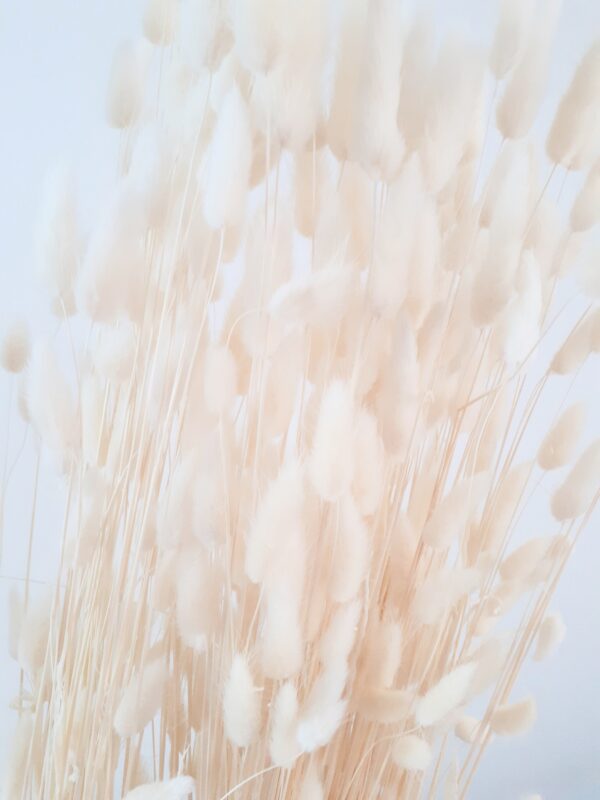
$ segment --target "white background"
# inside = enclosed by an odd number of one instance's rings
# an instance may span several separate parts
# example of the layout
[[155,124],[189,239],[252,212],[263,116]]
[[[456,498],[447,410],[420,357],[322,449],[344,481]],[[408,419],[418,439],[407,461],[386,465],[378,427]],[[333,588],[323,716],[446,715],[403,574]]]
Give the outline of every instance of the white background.
[[[114,176],[117,136],[104,126],[104,94],[112,50],[119,41],[138,33],[142,2],[136,0],[0,0],[0,329],[15,312],[26,314],[36,330],[53,331],[45,310],[44,297],[34,280],[32,233],[42,180],[48,164],[68,157],[79,175],[84,217],[89,216]],[[561,651],[546,663],[525,668],[517,691],[534,691],[541,709],[535,730],[523,739],[496,742],[486,756],[470,795],[475,800],[507,800],[538,790],[546,800],[591,800],[600,796],[600,532],[597,514],[570,564],[552,607],[561,609],[569,629]],[[18,674],[6,655],[6,599],[10,580],[24,576],[34,458],[27,448],[12,476],[7,495],[4,553],[0,569],[0,761],[6,752],[15,714],[6,709],[18,686]],[[540,141],[554,107],[585,47],[600,34],[600,2],[596,0],[565,0],[552,61],[548,96],[535,128]],[[484,45],[490,40],[495,14],[494,0],[439,0],[431,6],[441,29],[457,28]],[[33,578],[40,581],[49,580],[55,562],[59,527],[50,466],[43,463],[44,484],[39,505],[42,512],[36,526]],[[593,409],[586,436],[600,433],[598,358],[590,364],[572,388],[570,398],[585,394]],[[0,470],[4,459],[4,431],[9,409],[9,380],[0,377]],[[537,420],[534,436],[552,422],[567,386],[550,387],[546,419]],[[11,423],[9,452],[16,453],[22,429]],[[569,182],[560,198],[567,206],[577,182]],[[549,187],[556,197],[558,180]],[[493,138],[487,150],[494,152]]]

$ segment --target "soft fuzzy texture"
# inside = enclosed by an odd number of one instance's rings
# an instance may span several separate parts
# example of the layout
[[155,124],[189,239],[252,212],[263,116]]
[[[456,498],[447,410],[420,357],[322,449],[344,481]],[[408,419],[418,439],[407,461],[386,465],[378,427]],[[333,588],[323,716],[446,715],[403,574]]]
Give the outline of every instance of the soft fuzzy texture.
[[30,334],[27,324],[21,320],[15,320],[5,331],[0,342],[0,364],[2,368],[11,373],[16,374],[21,373],[27,364],[30,354]]
[[193,793],[195,789],[196,783],[193,778],[186,776],[181,776],[166,781],[151,783],[138,786],[127,793],[124,800],[183,800]]
[[557,649],[564,639],[566,634],[566,627],[559,612],[548,615],[543,621],[539,628],[534,655],[535,661],[541,661],[550,655]]
[[[522,732],[534,722],[534,700],[509,700],[523,663],[548,656],[565,634],[559,615],[547,612],[557,581],[599,498],[600,446],[586,438],[584,405],[570,395],[580,372],[595,368],[600,345],[598,255],[587,245],[598,217],[597,44],[586,54],[558,108],[546,145],[552,164],[532,132],[542,99],[559,3],[551,0],[540,14],[529,0],[505,0],[488,49],[388,0],[323,3],[319,0],[146,0],[140,30],[144,38],[119,47],[108,78],[107,114],[118,156],[106,201],[84,215],[68,173],[50,181],[37,234],[39,262],[53,312],[52,343],[29,340],[24,328],[8,329],[0,353],[7,380],[15,379],[24,445],[40,459],[30,492],[16,493],[10,479],[19,440],[10,423],[2,505],[31,501],[30,528],[13,530],[32,557],[11,604],[10,649],[22,672],[13,705],[21,714],[8,776],[10,797],[184,798],[381,798],[467,797],[483,754],[495,736]],[[31,567],[42,529],[56,532],[59,565],[53,590],[39,601]],[[552,175],[556,165],[586,171],[572,207],[563,210]],[[39,514],[45,496],[52,495],[52,518]]]
[[424,771],[428,766],[432,757],[431,749],[428,743],[423,739],[415,735],[407,735],[398,739],[395,743],[393,749],[393,758],[396,764],[402,769],[412,771]]
[[168,674],[167,667],[161,658],[146,664],[139,674],[134,675],[130,682],[123,691],[114,716],[114,727],[119,736],[127,737],[132,736],[142,730],[157,712],[163,700]]
[[532,697],[528,697],[523,700],[508,704],[499,705],[492,715],[490,721],[490,725],[493,731],[500,735],[520,735],[526,733],[534,723],[537,715],[535,703]]
[[224,691],[223,702],[223,707],[225,731],[229,740],[238,747],[247,747],[255,740],[258,734],[260,725],[260,704],[259,691],[254,685],[252,677],[247,661],[243,655],[237,654],[234,658]]
[[468,663],[460,666],[447,674],[420,699],[417,706],[416,719],[420,725],[429,726],[439,721],[456,708],[461,705],[467,694],[471,680],[476,668],[476,664]]

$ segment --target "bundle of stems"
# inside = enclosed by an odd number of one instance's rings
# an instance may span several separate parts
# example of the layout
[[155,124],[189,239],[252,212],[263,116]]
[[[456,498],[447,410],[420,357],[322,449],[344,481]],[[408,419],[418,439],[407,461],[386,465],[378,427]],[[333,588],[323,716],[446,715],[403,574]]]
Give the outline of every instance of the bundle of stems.
[[[542,343],[557,320],[557,288],[580,261],[581,244],[600,217],[600,41],[585,54],[554,117],[543,152],[530,134],[542,98],[559,4],[504,0],[491,46],[484,50],[457,36],[437,36],[427,16],[408,17],[396,0],[231,0],[149,0],[143,18],[143,38],[117,50],[108,82],[107,120],[120,134],[119,160],[113,195],[88,232],[82,229],[73,179],[62,169],[49,178],[38,233],[40,266],[60,327],[56,338],[30,344],[26,327],[12,327],[2,340],[1,362],[19,380],[19,410],[63,480],[65,505],[60,564],[53,591],[40,600],[15,591],[10,603],[11,649],[20,666],[16,729],[5,775],[5,797],[152,800],[251,798],[464,798],[491,739],[526,732],[536,720],[535,699],[512,692],[525,659],[542,659],[562,641],[564,624],[548,606],[567,560],[599,497],[600,441],[581,443],[585,406],[545,404],[546,387],[575,374],[600,345],[599,270],[591,260],[578,267],[580,293],[592,299],[548,364]],[[550,182],[555,170],[587,176],[566,219],[561,216]],[[538,448],[524,452],[523,441],[537,415],[555,420]],[[503,143],[496,154],[484,154],[495,122]],[[523,514],[534,500],[545,511],[524,526]]]

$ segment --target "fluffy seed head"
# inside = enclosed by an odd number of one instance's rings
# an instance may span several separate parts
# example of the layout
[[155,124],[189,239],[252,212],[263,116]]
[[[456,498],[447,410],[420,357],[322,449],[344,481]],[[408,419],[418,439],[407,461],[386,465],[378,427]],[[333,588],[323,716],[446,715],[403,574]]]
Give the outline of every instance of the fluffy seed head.
[[523,580],[530,576],[536,569],[542,559],[546,554],[551,544],[552,540],[546,537],[537,537],[526,542],[511,553],[501,564],[499,570],[501,577],[505,580]]
[[232,26],[235,40],[236,51],[241,62],[246,68],[252,71],[265,72],[272,66],[281,44],[280,38],[281,32],[281,15],[284,4],[271,4],[265,0],[234,0],[231,5]]
[[0,363],[3,369],[13,374],[17,374],[23,371],[29,359],[30,351],[30,336],[28,327],[24,321],[16,320],[8,328],[4,333],[0,342]]
[[138,119],[142,110],[145,73],[145,56],[139,43],[129,43],[121,44],[115,51],[109,79],[107,101],[107,117],[109,125],[118,129],[124,129],[133,125]]
[[402,769],[412,771],[423,771],[427,769],[431,760],[432,756],[431,748],[427,741],[416,735],[412,734],[408,734],[399,738],[394,744],[392,750],[392,756],[395,763]]
[[222,54],[224,36],[221,35],[221,25],[219,0],[187,0],[181,3],[181,21],[178,39],[186,58],[186,62],[193,68],[199,71],[205,68],[213,70]]
[[526,35],[532,18],[533,6],[532,0],[501,0],[499,17],[490,53],[490,67],[492,72],[497,80],[502,80],[514,65],[522,50]]
[[196,782],[192,777],[186,776],[180,776],[168,780],[145,784],[139,786],[129,791],[123,800],[183,800],[195,792],[196,786]]
[[243,654],[238,653],[234,657],[226,683],[223,698],[223,716],[226,736],[236,747],[247,747],[255,741],[259,733],[261,724],[261,692],[255,687],[247,659]]
[[520,139],[528,133],[534,120],[541,102],[547,78],[550,46],[560,7],[560,0],[552,0],[546,6],[543,20],[536,20],[536,24],[532,26],[529,38],[522,50],[521,56],[510,76],[503,94],[497,106],[496,120],[499,130],[506,139]]
[[320,708],[311,709],[309,713],[303,714],[299,722],[296,733],[298,744],[303,752],[310,753],[328,744],[331,740],[342,723],[347,704],[345,700],[339,700],[331,704]]
[[248,184],[252,153],[252,137],[246,104],[237,86],[233,86],[225,97],[221,106],[203,172],[200,176],[204,199],[203,206],[205,219],[211,228],[218,229],[237,226],[243,212]]
[[480,582],[481,578],[478,570],[473,568],[456,568],[452,570],[444,569],[432,571],[429,576],[422,581],[416,590],[411,610],[417,620],[423,624],[435,624],[462,599],[476,589]]
[[410,714],[413,701],[413,693],[407,690],[369,687],[362,691],[357,706],[358,711],[365,719],[383,724],[397,724],[407,719]]
[[526,489],[532,470],[531,462],[524,462],[513,466],[500,482],[493,500],[491,517],[487,523],[487,529],[483,530],[481,537],[474,537],[474,543],[480,547],[481,552],[495,552],[509,528]]
[[19,628],[19,634],[17,650],[17,655],[20,666],[34,678],[39,673],[43,666],[50,633],[50,624],[51,598],[48,592],[44,592],[41,596],[31,600],[27,609],[24,613]]
[[456,724],[455,729],[455,733],[458,738],[467,743],[473,743],[476,739],[481,723],[477,718],[467,715],[463,715]]
[[146,663],[139,673],[134,676],[124,690],[114,715],[113,724],[118,735],[122,737],[130,737],[141,731],[152,719],[161,706],[168,677],[168,670],[163,657]]
[[479,116],[482,103],[482,91],[485,72],[485,63],[480,51],[460,36],[450,35],[442,41],[432,75],[426,105],[425,131],[419,147],[426,185],[434,195],[444,189],[456,174],[462,159],[469,157],[471,151],[478,151],[481,134]]
[[[420,163],[417,157],[413,156],[405,164],[396,180],[391,184],[379,225],[377,237],[374,244],[373,261],[369,270],[368,290],[374,309],[382,315],[392,317],[397,313],[406,296],[408,285],[407,273],[415,242],[415,233],[423,190],[423,179]],[[405,221],[405,225],[399,227],[396,222],[400,218]]]
[[576,197],[573,204],[570,215],[570,221],[571,229],[575,232],[585,231],[593,227],[600,219],[600,161],[597,161],[595,165],[591,168],[582,187]]
[[34,346],[27,377],[28,397],[28,406],[30,417],[38,432],[46,444],[60,455],[66,455],[74,449],[78,439],[77,416],[71,390],[58,364],[54,352],[46,342],[37,342]]
[[443,549],[449,546],[463,531],[467,523],[471,509],[478,504],[486,480],[479,476],[459,481],[436,507],[427,521],[422,533],[422,541],[433,548]]
[[336,157],[341,160],[348,159],[355,152],[355,120],[357,116],[358,90],[361,79],[361,62],[355,55],[364,48],[367,5],[363,0],[350,0],[343,18],[339,45],[335,67],[333,94],[327,130],[329,144]]
[[163,45],[170,44],[173,40],[176,30],[178,18],[178,8],[179,4],[178,0],[148,0],[144,13],[143,20],[143,27],[144,33],[150,42],[156,45]]
[[360,603],[356,600],[338,608],[334,614],[319,644],[319,657],[323,664],[329,666],[339,663],[345,663],[349,657],[357,635],[361,609]]
[[537,661],[541,661],[551,654],[562,642],[566,634],[566,627],[560,614],[556,613],[552,613],[545,617],[539,628],[533,657]]
[[585,406],[581,403],[575,403],[565,410],[543,440],[537,455],[537,460],[540,467],[545,470],[552,470],[563,466],[568,463],[576,447],[585,423]]
[[589,318],[586,317],[577,324],[556,353],[550,365],[550,371],[560,375],[565,375],[573,373],[587,358],[591,352],[591,330],[589,324]]
[[262,582],[278,560],[278,555],[288,538],[302,538],[305,493],[302,467],[295,461],[283,467],[275,479],[270,483],[258,508],[247,538],[245,566],[248,577],[254,582]]
[[595,440],[583,453],[576,462],[564,482],[555,492],[551,501],[551,510],[556,519],[562,521],[579,517],[587,511],[600,487],[600,440]]
[[295,735],[299,707],[295,688],[292,683],[286,682],[279,689],[272,703],[269,748],[269,753],[273,763],[283,768],[289,768],[298,755],[299,749]]
[[333,501],[350,489],[354,473],[354,456],[353,439],[355,419],[354,404],[350,385],[341,381],[334,381],[324,392],[321,402],[309,465],[310,476],[313,484],[318,493],[323,499]]
[[176,615],[178,628],[183,637],[190,643],[195,642],[199,649],[203,650],[205,637],[212,635],[219,625],[221,617],[221,607],[223,586],[218,566],[211,561],[207,553],[200,547],[194,547],[183,551],[180,555],[177,567],[176,594],[177,598]]
[[[265,676],[277,680],[288,678],[297,674],[303,665],[304,643],[300,613],[300,598],[294,585],[285,586],[282,581],[295,577],[289,574],[283,574],[275,586],[268,586],[265,595],[264,621],[261,636],[261,666]],[[302,571],[304,564],[299,564]],[[292,556],[290,565],[294,564]]]
[[309,763],[306,773],[302,781],[299,794],[299,800],[325,800],[325,793],[316,763],[312,759]]
[[446,675],[425,694],[418,702],[415,715],[417,723],[423,726],[431,726],[442,719],[462,703],[467,695],[469,687],[477,666],[475,663],[467,663],[457,667]]
[[93,353],[94,366],[100,375],[118,385],[127,381],[131,376],[133,370],[136,348],[136,340],[133,326],[123,322],[117,327],[107,326],[101,331],[99,339]]
[[494,333],[507,365],[521,363],[535,348],[540,338],[540,326],[543,307],[543,284],[539,266],[532,252],[526,251],[521,255],[520,265],[516,277],[515,285],[516,293],[504,312],[496,322]]
[[359,162],[374,174],[385,180],[390,180],[398,170],[404,153],[404,145],[397,123],[397,113],[400,90],[400,80],[402,28],[402,18],[400,6],[392,0],[385,0],[377,5],[369,5],[366,22],[366,36],[363,67],[361,71],[359,94],[360,101],[356,108],[356,116],[354,120],[356,154]]
[[123,184],[118,186],[107,208],[96,224],[91,234],[77,284],[77,299],[79,309],[87,313],[94,321],[112,323],[125,317],[134,322],[138,321],[143,312],[143,295],[140,291],[140,285],[145,279],[145,259],[143,243],[145,224],[139,199],[129,185]]
[[75,280],[81,258],[81,245],[75,191],[75,182],[70,170],[61,163],[49,171],[44,182],[40,212],[36,234],[36,245],[38,273],[43,284],[51,295],[55,311],[59,317],[73,313],[74,309],[74,288]]
[[370,542],[368,530],[354,502],[351,497],[346,497],[341,504],[338,530],[334,534],[335,540],[334,561],[329,589],[331,598],[338,602],[345,602],[355,597],[368,571],[370,554]]
[[[182,771],[188,764],[210,797],[231,791],[267,799],[273,791],[313,800],[348,790],[363,797],[417,794],[448,731],[469,743],[487,745],[494,705],[481,721],[462,713],[483,691],[505,700],[504,679],[527,618],[502,636],[489,633],[529,607],[524,596],[550,591],[574,542],[573,531],[524,541],[521,514],[533,465],[513,462],[537,429],[538,397],[559,381],[531,380],[562,279],[570,268],[594,305],[549,370],[566,375],[600,347],[600,274],[597,254],[578,261],[586,233],[599,217],[597,161],[572,209],[570,228],[546,190],[535,146],[525,140],[539,106],[557,0],[548,0],[531,25],[533,0],[504,0],[488,66],[500,86],[499,124],[506,141],[481,194],[479,184],[486,115],[485,52],[456,36],[437,38],[425,15],[418,15],[406,38],[400,0],[144,0],[146,42],[118,53],[110,82],[110,122],[122,130],[117,183],[106,214],[99,212],[79,267],[80,235],[72,192],[54,188],[40,236],[54,307],[82,315],[56,332],[72,370],[63,377],[46,356],[31,360],[29,405],[23,412],[62,458],[61,490],[68,487],[64,562],[67,581],[34,619],[32,603],[12,599],[10,646],[27,675],[16,704],[23,721],[36,709],[35,748],[24,767],[31,738],[12,757],[8,796],[51,795],[58,775],[62,793],[107,797],[122,778],[132,800],[166,800],[201,791]],[[591,164],[598,124],[594,69],[573,82],[572,120],[561,109],[550,149],[569,169]],[[558,482],[551,509],[562,521],[584,513],[598,498],[600,457],[586,455]],[[582,424],[581,410],[568,409],[545,439],[536,458],[544,471],[570,463]],[[562,622],[552,615],[528,627],[534,659],[543,657],[563,636]],[[528,703],[497,708],[494,725],[501,733],[521,730],[531,715]],[[436,768],[437,793],[449,800],[460,795],[452,752]],[[0,352],[5,367],[21,370],[28,357],[12,345]],[[157,717],[160,729],[152,759],[161,781],[142,766]]]
[[492,714],[490,720],[491,729],[497,734],[507,736],[524,734],[532,727],[535,722],[537,716],[535,700],[530,696],[511,704],[502,704],[498,706]]
[[126,180],[135,197],[139,199],[143,217],[148,227],[156,233],[166,231],[170,219],[173,202],[174,172],[175,172],[173,146],[171,136],[157,123],[145,124],[136,136]]
[[377,622],[369,626],[361,655],[362,662],[361,671],[365,684],[379,688],[389,688],[393,685],[395,677],[401,663],[403,637],[401,623],[387,620]]
[[598,105],[600,101],[600,41],[596,40],[592,45],[578,66],[569,87],[560,102],[546,141],[546,150],[551,161],[564,165],[568,169],[581,169],[589,165],[599,153],[598,137],[600,130],[600,122],[598,118]]
[[398,123],[408,149],[412,151],[418,149],[424,130],[428,109],[427,104],[423,103],[423,94],[429,91],[432,80],[432,74],[435,50],[435,33],[431,14],[421,10],[417,12],[411,23],[404,43],[399,105],[398,110]]

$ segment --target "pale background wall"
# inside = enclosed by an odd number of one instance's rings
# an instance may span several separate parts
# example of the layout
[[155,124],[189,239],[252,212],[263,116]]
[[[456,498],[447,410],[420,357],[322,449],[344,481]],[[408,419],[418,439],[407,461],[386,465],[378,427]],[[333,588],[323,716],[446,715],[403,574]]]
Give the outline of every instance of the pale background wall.
[[[117,139],[103,124],[105,80],[113,46],[138,31],[142,0],[0,0],[0,329],[14,311],[26,313],[36,328],[51,332],[43,296],[33,278],[32,227],[44,172],[52,161],[68,157],[79,175],[84,213],[89,214],[113,177]],[[570,564],[553,606],[563,612],[569,632],[562,650],[548,662],[525,669],[517,689],[535,692],[541,706],[538,724],[525,739],[498,742],[487,754],[470,796],[475,800],[510,800],[530,791],[540,791],[546,800],[589,800],[600,797],[600,692],[598,663],[600,658],[600,526],[597,514]],[[13,474],[7,494],[4,553],[0,567],[0,762],[6,752],[14,716],[6,707],[16,692],[17,671],[6,655],[6,601],[10,579],[24,576],[33,466],[33,455],[27,447]],[[582,51],[600,32],[600,2],[596,0],[565,0],[552,63],[548,97],[540,116],[538,131],[543,131]],[[36,528],[33,577],[41,582],[49,579],[55,564],[60,523],[50,464],[42,463],[41,512]],[[441,26],[458,28],[483,43],[489,40],[495,16],[495,0],[439,0],[430,4]],[[586,394],[594,408],[586,434],[600,433],[600,368],[598,359],[591,362],[572,388],[570,398]],[[0,471],[4,461],[6,423],[10,396],[8,379],[0,376]],[[545,406],[549,417],[537,420],[532,435],[549,425],[564,396],[566,384],[551,386]],[[23,429],[12,425],[9,444],[10,464],[19,447]],[[535,520],[535,505],[549,490],[542,486],[533,501],[528,518]],[[567,183],[561,199],[567,203],[577,183]],[[562,333],[558,329],[549,342],[559,341]],[[491,139],[488,151],[494,153],[498,143]],[[558,181],[550,187],[556,196]]]

